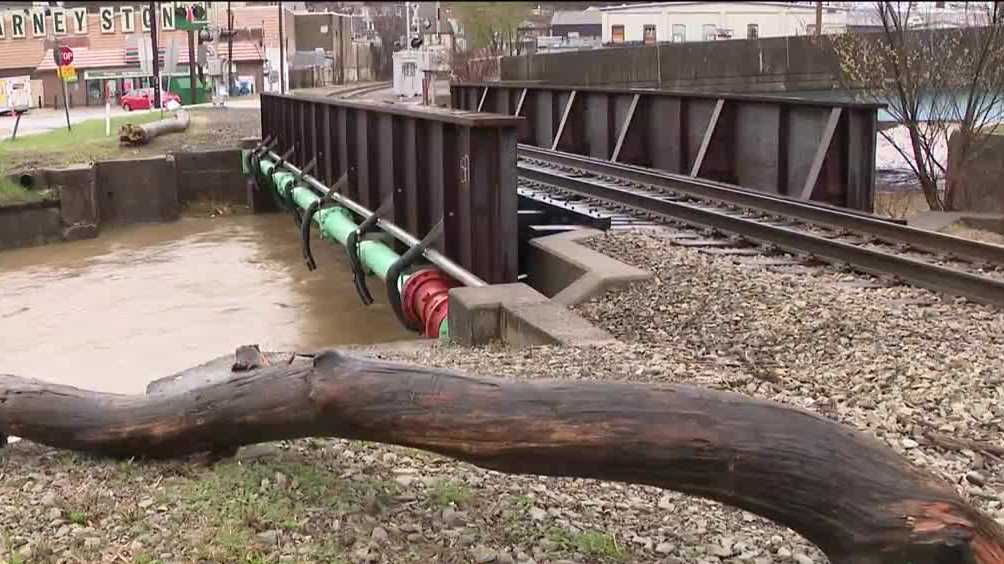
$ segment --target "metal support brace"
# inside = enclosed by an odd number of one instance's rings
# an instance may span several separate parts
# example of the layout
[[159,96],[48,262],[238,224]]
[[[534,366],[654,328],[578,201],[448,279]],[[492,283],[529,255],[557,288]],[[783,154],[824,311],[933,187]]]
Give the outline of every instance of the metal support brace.
[[366,284],[363,266],[359,256],[359,250],[358,246],[361,238],[368,232],[375,228],[380,217],[387,215],[393,208],[392,200],[388,199],[353,231],[347,237],[345,246],[353,273],[353,282],[363,304],[367,306],[374,302]]
[[477,109],[478,112],[482,112],[483,106],[486,100],[487,95],[489,90],[489,86],[486,86],[483,91],[481,96],[479,102]]
[[634,94],[626,115],[625,120],[621,127],[615,147],[610,160],[616,162],[618,160],[630,127],[632,123],[635,112],[640,99],[640,94]]
[[718,99],[712,113],[702,141],[702,143],[692,168],[690,176],[695,177],[699,176],[703,162],[710,147],[725,101],[724,99]]
[[402,272],[419,257],[423,254],[427,247],[436,242],[442,235],[444,231],[444,223],[442,218],[427,234],[420,242],[407,250],[398,260],[394,262],[388,270],[386,281],[388,299],[398,319],[408,328],[413,331],[422,331],[409,321],[402,308],[400,290],[398,286],[398,280]]
[[831,109],[829,117],[818,146],[807,177],[802,189],[800,196],[800,200],[810,200],[815,187],[825,159],[830,147],[842,113],[842,108],[836,107]]
[[[335,189],[325,193],[319,198],[310,204],[304,213],[301,224],[301,238],[303,254],[308,270],[312,271],[316,269],[316,263],[312,255],[310,239],[311,227],[311,223],[316,212],[327,204],[335,203],[333,196]],[[347,175],[344,174],[336,183],[335,188],[341,184],[347,182]]]
[[[552,145],[551,150],[557,150],[560,141],[563,135],[573,104],[575,100],[577,91],[572,90],[563,112],[555,138]],[[632,115],[634,106],[637,102],[637,94],[634,101],[632,104]]]
[[310,173],[316,166],[317,160],[315,156],[302,170],[294,174],[294,180],[290,188],[286,193],[285,198],[285,203],[292,215],[297,226],[300,227],[302,223],[301,213],[293,198],[293,189],[299,184],[303,183],[304,177]]
[[523,88],[519,99],[517,105],[514,116],[520,116],[527,94],[528,88]]

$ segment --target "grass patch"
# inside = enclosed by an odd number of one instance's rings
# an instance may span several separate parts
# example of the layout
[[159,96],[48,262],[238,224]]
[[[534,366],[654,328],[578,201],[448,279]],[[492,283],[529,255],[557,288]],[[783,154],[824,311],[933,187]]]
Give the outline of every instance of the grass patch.
[[87,514],[82,511],[71,511],[67,513],[67,518],[71,523],[79,525],[86,525],[87,521]]
[[437,480],[430,489],[428,499],[430,503],[442,507],[453,505],[459,506],[465,503],[471,499],[472,495],[469,488],[465,484],[449,480]]
[[[0,141],[0,172],[16,170],[21,167],[81,162],[110,157],[120,153],[117,131],[125,123],[142,124],[161,119],[161,112],[156,112],[136,112],[130,115],[111,118],[111,135],[105,137],[105,119],[101,118],[83,121],[73,125],[70,132],[64,128],[38,134],[19,137],[12,142],[9,138]],[[171,112],[164,112],[166,118]]]
[[39,201],[45,198],[46,194],[40,191],[28,190],[24,188],[19,184],[15,182],[5,175],[0,176],[0,205]]
[[625,559],[625,551],[617,543],[615,538],[610,534],[597,531],[574,532],[560,527],[553,527],[547,531],[547,537],[563,549],[576,551],[591,557],[607,562],[618,562]]

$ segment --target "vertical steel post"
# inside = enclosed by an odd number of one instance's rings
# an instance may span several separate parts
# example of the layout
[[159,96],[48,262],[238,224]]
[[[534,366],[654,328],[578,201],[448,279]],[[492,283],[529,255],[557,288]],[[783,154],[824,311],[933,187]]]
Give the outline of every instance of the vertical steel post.
[[152,65],[154,84],[154,101],[155,107],[162,109],[159,57],[159,48],[157,32],[157,2],[151,0],[150,4],[151,20],[151,37]]
[[280,85],[280,93],[285,94],[285,52],[284,21],[284,14],[281,0],[278,2],[279,20],[279,24],[278,28],[279,34],[279,39],[280,59],[279,63]]

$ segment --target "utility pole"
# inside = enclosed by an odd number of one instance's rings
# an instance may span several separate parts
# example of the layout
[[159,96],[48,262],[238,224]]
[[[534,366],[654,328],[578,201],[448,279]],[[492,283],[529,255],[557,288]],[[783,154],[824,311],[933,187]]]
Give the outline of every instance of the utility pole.
[[280,59],[279,63],[280,85],[280,93],[285,95],[285,52],[284,21],[284,16],[282,2],[278,1],[279,19],[279,39]]
[[159,52],[157,32],[157,12],[158,6],[156,1],[150,0],[151,26],[151,34],[152,66],[154,82],[154,106],[163,110],[161,96],[160,72],[159,59]]
[[234,94],[233,63],[233,13],[232,13],[230,0],[228,0],[227,3],[228,25],[228,72],[227,76],[228,92],[228,96]]
[[190,91],[191,95],[191,104],[195,104],[197,99],[196,96],[196,63],[195,30],[190,28],[187,32],[188,36],[189,64]]
[[815,25],[816,27],[815,31],[816,38],[821,37],[822,31],[822,15],[823,13],[822,0],[817,0],[816,5],[816,21]]

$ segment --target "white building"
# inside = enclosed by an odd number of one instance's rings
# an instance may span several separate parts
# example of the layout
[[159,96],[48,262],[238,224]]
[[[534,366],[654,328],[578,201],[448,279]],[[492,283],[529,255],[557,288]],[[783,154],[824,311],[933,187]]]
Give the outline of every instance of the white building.
[[[816,8],[812,6],[775,2],[661,2],[655,3],[602,7],[602,44],[616,44],[705,41],[723,39],[748,39],[811,34],[815,33]],[[846,31],[847,9],[828,6],[823,9],[823,33],[842,33]]]

